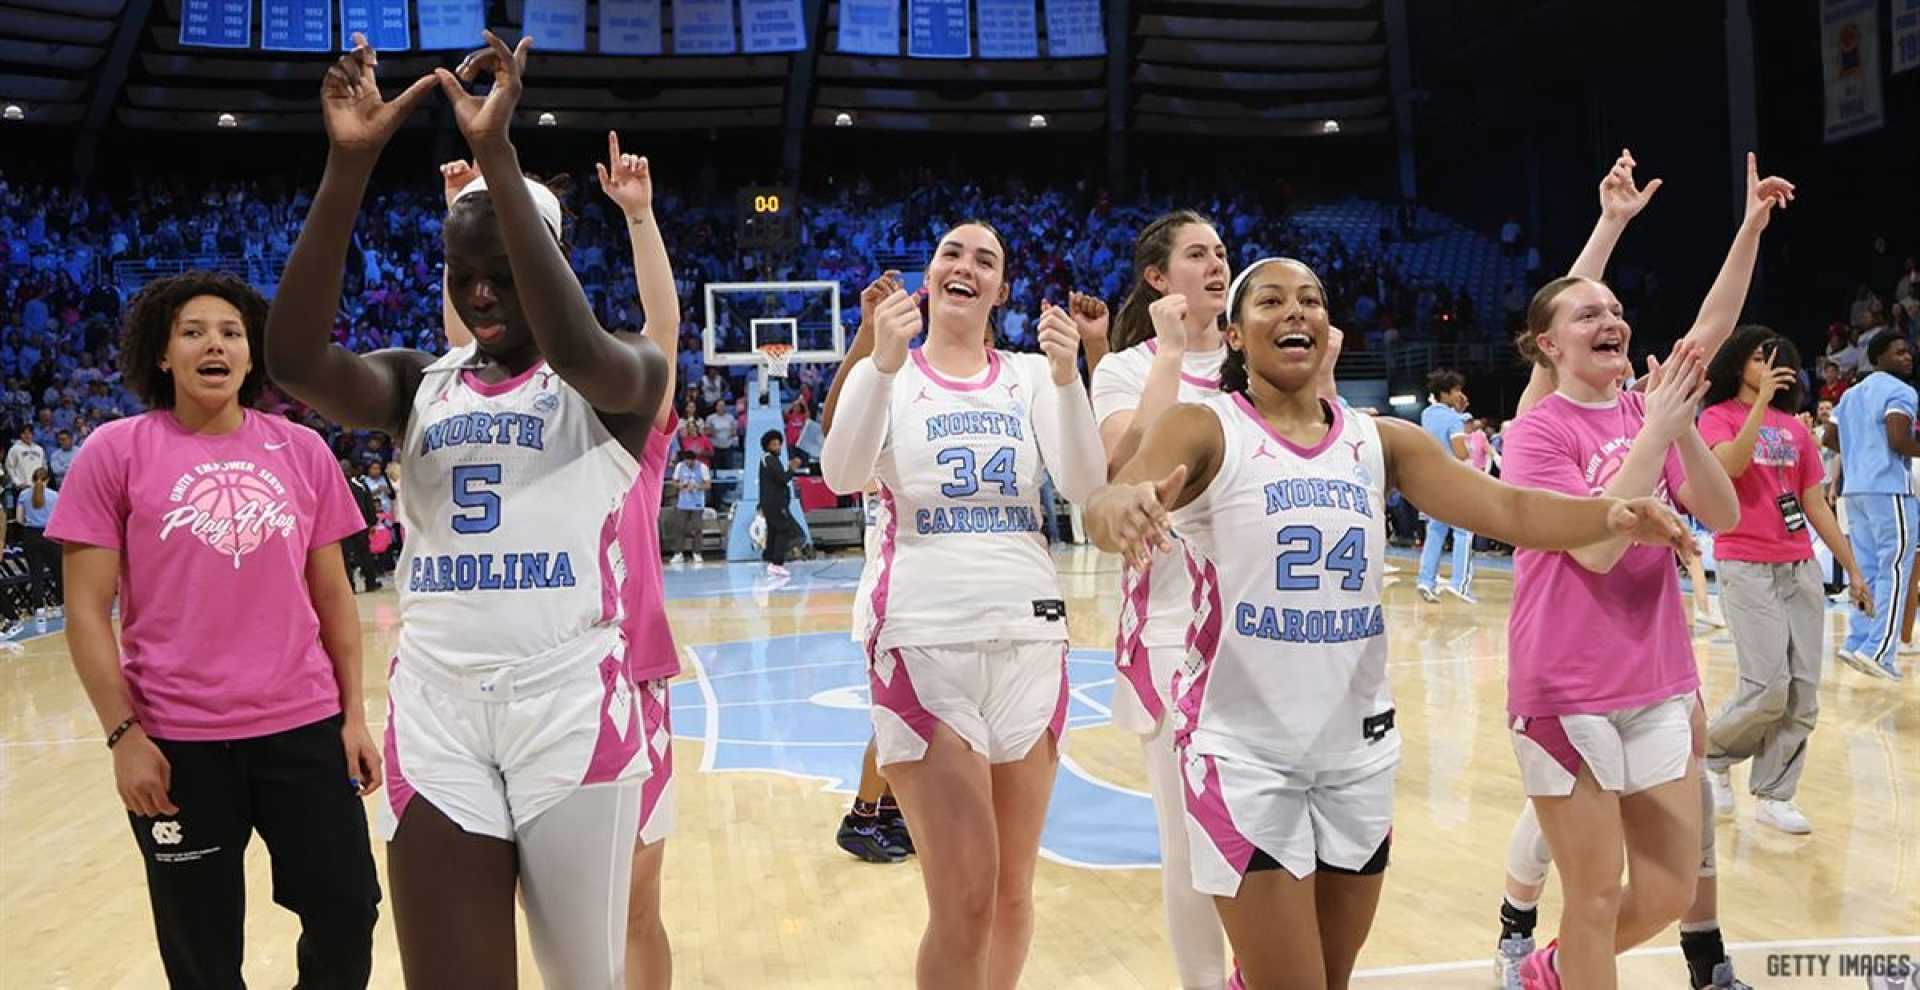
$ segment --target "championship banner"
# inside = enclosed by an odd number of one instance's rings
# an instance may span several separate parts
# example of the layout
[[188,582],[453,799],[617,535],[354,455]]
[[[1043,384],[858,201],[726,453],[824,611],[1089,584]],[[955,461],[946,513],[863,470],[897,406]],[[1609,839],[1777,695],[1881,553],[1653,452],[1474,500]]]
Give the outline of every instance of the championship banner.
[[1046,0],[1046,18],[1048,38],[1048,53],[1050,57],[1063,58],[1105,56],[1106,49],[1100,0]]
[[586,52],[587,18],[586,0],[526,0],[525,4],[522,33],[533,37],[536,46],[541,50],[549,52]]
[[971,45],[968,0],[908,0],[908,53],[910,57],[927,58],[963,59],[971,56]]
[[599,50],[605,54],[642,55],[659,55],[663,53],[662,9],[660,0],[599,0]]
[[261,48],[270,51],[316,52],[332,52],[332,37],[331,0],[263,0],[261,15]]
[[900,52],[900,0],[842,0],[839,6],[838,49],[840,53],[885,56],[898,56]]
[[800,0],[740,0],[741,36],[743,50],[748,54],[804,51],[807,45],[806,33]]
[[484,46],[482,32],[486,29],[484,0],[415,0],[421,48],[425,50],[474,50]]
[[1892,0],[1892,53],[1890,73],[1899,73],[1920,66],[1920,0]]
[[1876,0],[1821,0],[1821,44],[1825,89],[1825,141],[1831,143],[1880,128],[1884,123],[1878,56]]
[[248,48],[251,43],[251,0],[183,0],[181,11],[179,44],[183,46],[230,48]]
[[979,56],[986,59],[1010,58],[1031,59],[1039,57],[1035,0],[976,0],[975,11],[978,21]]
[[353,50],[352,36],[356,32],[363,33],[372,47],[380,51],[399,51],[411,48],[410,16],[406,0],[341,0],[341,50]]
[[732,0],[673,0],[673,17],[676,54],[733,54],[738,50],[734,32]]

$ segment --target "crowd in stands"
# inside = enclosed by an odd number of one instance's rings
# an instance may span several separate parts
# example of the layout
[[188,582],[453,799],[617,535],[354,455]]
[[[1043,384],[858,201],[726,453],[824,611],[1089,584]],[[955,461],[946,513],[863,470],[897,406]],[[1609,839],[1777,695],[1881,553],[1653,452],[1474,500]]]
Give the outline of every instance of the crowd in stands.
[[[841,183],[804,201],[796,244],[786,251],[744,251],[737,242],[738,218],[732,204],[697,202],[666,188],[657,201],[680,292],[681,444],[719,471],[743,466],[748,367],[707,368],[703,358],[704,288],[710,282],[825,280],[838,283],[846,334],[856,325],[858,293],[890,262],[907,268],[922,263],[941,232],[964,219],[987,218],[1007,242],[1011,297],[999,324],[1002,347],[1037,350],[1033,320],[1043,304],[1082,290],[1116,302],[1129,286],[1132,237],[1152,218],[1175,207],[1193,206],[1214,218],[1238,268],[1275,253],[1300,258],[1321,274],[1351,351],[1392,350],[1412,338],[1445,341],[1466,333],[1498,346],[1523,311],[1532,287],[1513,282],[1499,300],[1475,300],[1463,288],[1415,280],[1399,271],[1377,241],[1355,244],[1309,230],[1261,197],[1216,196],[1207,202],[1119,201],[1092,187],[954,186],[922,174],[902,190],[877,190],[865,180]],[[48,466],[55,485],[96,424],[138,410],[118,372],[118,320],[122,300],[152,275],[186,265],[220,264],[269,289],[306,213],[307,190],[273,191],[257,183],[183,184],[147,178],[119,196],[10,181],[0,174],[0,418],[17,441],[7,456],[7,509],[12,519],[14,493],[30,484],[31,464]],[[438,189],[424,184],[374,193],[354,238],[334,339],[352,350],[405,347],[442,351],[439,229],[445,206]],[[611,328],[637,329],[642,324],[623,223],[588,181],[565,191],[573,264],[602,321]],[[1808,392],[1831,402],[1861,368],[1867,342],[1879,332],[1914,334],[1920,293],[1910,258],[1894,282],[1862,286],[1844,322],[1836,322]],[[383,435],[336,431],[314,414],[270,390],[263,405],[326,434],[349,472],[374,490],[377,510],[388,515],[397,484],[386,467],[393,443]],[[788,449],[805,458],[819,451],[818,405],[833,367],[796,364],[784,414]],[[1622,269],[1616,288],[1631,310],[1656,289],[1632,269]],[[748,348],[744,320],[720,327],[722,350]],[[709,505],[720,510],[731,486],[715,484]],[[1413,234],[1405,224],[1381,232],[1381,241]],[[1520,247],[1518,231],[1502,229],[1500,239]]]

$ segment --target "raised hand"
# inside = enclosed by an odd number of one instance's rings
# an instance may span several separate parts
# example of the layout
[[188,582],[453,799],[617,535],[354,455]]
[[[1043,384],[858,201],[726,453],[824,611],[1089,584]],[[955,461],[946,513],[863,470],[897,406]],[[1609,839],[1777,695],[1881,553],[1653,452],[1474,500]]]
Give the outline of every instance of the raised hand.
[[[454,110],[457,124],[472,146],[506,140],[513,113],[523,92],[523,78],[532,39],[524,35],[512,50],[491,31],[485,31],[487,47],[469,54],[454,72],[437,68],[434,74]],[[461,84],[476,81],[482,73],[490,75],[493,85],[485,98],[469,94]]]
[[904,365],[910,345],[924,330],[924,321],[916,297],[897,289],[877,306],[874,317],[875,339],[872,360],[877,371],[886,374],[897,372]]
[[1080,331],[1072,317],[1065,310],[1046,302],[1037,325],[1039,346],[1049,362],[1053,384],[1063,386],[1073,381],[1077,374],[1077,360],[1081,339]]
[[1691,531],[1674,513],[1657,499],[1648,496],[1629,500],[1619,500],[1609,509],[1608,526],[1616,534],[1638,544],[1670,547],[1686,561],[1691,561],[1698,553]]
[[378,57],[361,32],[352,35],[356,47],[329,67],[323,80],[321,93],[323,122],[332,147],[344,151],[377,153],[432,88],[432,76],[423,76],[392,101],[385,101],[381,96],[375,73]]
[[1776,395],[1790,390],[1797,380],[1797,369],[1787,366],[1773,364],[1778,358],[1777,352],[1770,351],[1768,357],[1770,368],[1758,387],[1757,405],[1768,406]]
[[1632,219],[1648,204],[1656,191],[1664,182],[1660,179],[1653,179],[1643,188],[1636,185],[1633,172],[1637,164],[1628,149],[1623,148],[1620,155],[1599,186],[1599,196],[1603,217],[1623,221]]
[[608,163],[596,163],[596,170],[602,191],[630,218],[650,212],[653,192],[648,161],[645,157],[621,153],[617,132],[608,131]]
[[440,165],[440,170],[443,180],[446,203],[450,207],[462,191],[474,180],[480,178],[480,171],[464,159],[457,159]]
[[903,290],[900,280],[900,273],[896,270],[887,270],[866,287],[860,294],[861,320],[862,325],[872,324],[879,305],[894,294]]
[[1177,465],[1168,475],[1156,482],[1141,482],[1117,488],[1115,496],[1102,509],[1109,514],[1109,531],[1120,545],[1120,551],[1129,566],[1137,568],[1148,566],[1155,554],[1172,548],[1170,510],[1185,486],[1189,469],[1184,465]]
[[1662,444],[1670,443],[1693,425],[1700,404],[1710,384],[1705,373],[1705,362],[1698,347],[1684,340],[1676,345],[1667,363],[1663,365],[1650,362],[1649,386],[1646,392],[1644,435]]
[[1109,321],[1109,311],[1105,302],[1096,296],[1070,291],[1067,309],[1083,342],[1093,338],[1105,339],[1108,333]]
[[1756,154],[1749,152],[1746,159],[1746,192],[1744,222],[1758,230],[1764,230],[1775,208],[1784,208],[1795,199],[1795,188],[1791,181],[1773,175],[1762,179],[1758,174]]
[[1187,334],[1185,322],[1189,309],[1189,302],[1183,294],[1174,293],[1163,296],[1149,305],[1149,314],[1156,336],[1159,353],[1183,353],[1187,342]]

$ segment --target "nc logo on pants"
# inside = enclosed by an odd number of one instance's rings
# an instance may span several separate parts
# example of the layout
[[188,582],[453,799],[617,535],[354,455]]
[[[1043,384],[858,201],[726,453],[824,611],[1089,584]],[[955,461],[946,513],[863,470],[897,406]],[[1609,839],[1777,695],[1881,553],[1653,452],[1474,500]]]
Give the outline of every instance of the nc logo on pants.
[[169,822],[163,821],[153,823],[151,834],[156,843],[162,845],[178,845],[183,839],[183,834],[181,826],[178,822]]

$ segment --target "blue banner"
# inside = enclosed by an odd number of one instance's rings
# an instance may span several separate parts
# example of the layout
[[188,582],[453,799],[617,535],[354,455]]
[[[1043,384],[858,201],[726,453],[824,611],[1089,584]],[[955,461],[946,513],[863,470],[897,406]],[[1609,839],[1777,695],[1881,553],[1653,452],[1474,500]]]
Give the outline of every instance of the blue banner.
[[261,48],[272,51],[328,52],[332,50],[331,0],[263,0],[262,9]]
[[675,38],[674,54],[734,54],[737,49],[733,23],[733,0],[676,0],[673,4],[673,18]]
[[486,28],[484,0],[415,0],[420,38],[420,47],[425,50],[473,50],[484,46],[482,32]]
[[929,58],[968,58],[971,54],[968,0],[908,0],[908,53],[910,57]]
[[341,45],[343,50],[351,50],[353,46],[352,35],[356,32],[364,33],[370,45],[378,51],[398,51],[412,48],[407,0],[341,0]]
[[742,49],[747,53],[765,53],[803,51],[807,45],[806,33],[800,0],[740,0]]
[[186,46],[233,48],[246,48],[251,46],[251,12],[252,0],[184,0],[182,5],[179,44]]
[[1099,0],[1046,0],[1046,17],[1048,37],[1048,53],[1050,57],[1064,58],[1102,56],[1106,54],[1102,9]]
[[599,48],[603,54],[659,55],[663,54],[661,0],[599,0]]
[[1012,58],[1031,59],[1039,57],[1035,0],[977,0],[975,12],[978,20],[979,55],[983,58]]
[[900,55],[900,0],[841,0],[838,15],[838,51],[849,54],[896,56]]
[[523,26],[523,34],[532,37],[537,50],[552,52],[586,52],[587,17],[586,0],[525,0]]

